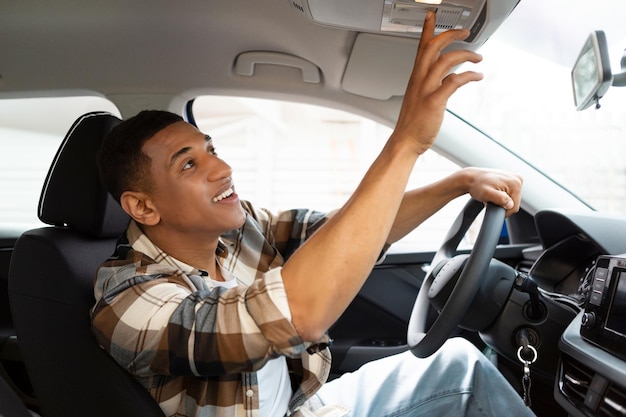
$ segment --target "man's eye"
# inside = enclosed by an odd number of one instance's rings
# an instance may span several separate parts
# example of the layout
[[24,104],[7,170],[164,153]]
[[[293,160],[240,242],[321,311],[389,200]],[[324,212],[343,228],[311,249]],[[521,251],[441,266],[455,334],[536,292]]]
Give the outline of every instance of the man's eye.
[[192,168],[194,166],[194,162],[191,160],[189,161],[188,161],[183,165],[182,169],[185,170]]

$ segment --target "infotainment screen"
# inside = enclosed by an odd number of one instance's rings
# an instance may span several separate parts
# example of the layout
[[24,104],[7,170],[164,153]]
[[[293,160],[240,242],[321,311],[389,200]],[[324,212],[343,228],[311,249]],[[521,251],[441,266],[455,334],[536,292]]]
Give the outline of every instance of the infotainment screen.
[[602,255],[597,258],[590,294],[585,305],[585,310],[581,317],[581,323],[580,334],[586,341],[590,342],[620,358],[626,361],[626,254],[620,255]]
[[618,276],[618,280],[608,313],[606,325],[606,329],[616,332],[622,335],[626,335],[626,272],[620,271]]

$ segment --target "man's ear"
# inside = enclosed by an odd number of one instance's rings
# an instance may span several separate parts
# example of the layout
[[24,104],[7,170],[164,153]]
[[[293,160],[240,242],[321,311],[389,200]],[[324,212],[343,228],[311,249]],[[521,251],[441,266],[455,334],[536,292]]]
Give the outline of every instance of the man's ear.
[[150,197],[145,192],[126,191],[121,195],[120,200],[121,207],[136,221],[141,224],[148,226],[155,226],[160,220],[160,216]]

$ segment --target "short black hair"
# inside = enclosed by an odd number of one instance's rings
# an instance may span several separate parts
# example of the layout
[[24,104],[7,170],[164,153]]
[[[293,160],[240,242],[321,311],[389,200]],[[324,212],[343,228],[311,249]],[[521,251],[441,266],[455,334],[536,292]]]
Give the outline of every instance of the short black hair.
[[185,120],[180,116],[170,112],[158,110],[145,110],[119,124],[106,136],[101,145],[97,158],[98,170],[104,186],[119,204],[122,194],[126,191],[150,191],[152,187],[152,180],[150,174],[151,159],[141,151],[146,142],[160,131],[173,124]]

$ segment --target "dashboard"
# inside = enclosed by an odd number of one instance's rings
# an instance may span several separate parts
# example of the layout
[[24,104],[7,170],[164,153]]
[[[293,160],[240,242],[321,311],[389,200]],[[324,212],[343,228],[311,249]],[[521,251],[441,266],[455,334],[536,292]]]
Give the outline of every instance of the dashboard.
[[626,284],[626,257],[619,255],[626,253],[626,219],[591,213],[571,213],[554,210],[545,210],[536,214],[535,221],[542,245],[545,249],[530,268],[529,275],[543,288],[547,288],[546,295],[567,294],[567,298],[574,308],[577,303],[580,308],[558,340],[559,359],[554,394],[556,400],[570,416],[626,416],[626,322],[626,308],[624,288]]

